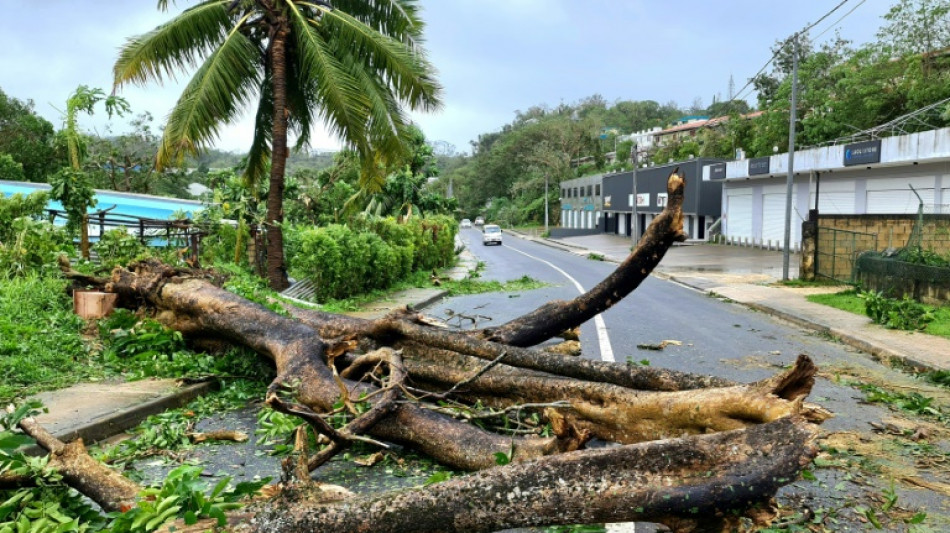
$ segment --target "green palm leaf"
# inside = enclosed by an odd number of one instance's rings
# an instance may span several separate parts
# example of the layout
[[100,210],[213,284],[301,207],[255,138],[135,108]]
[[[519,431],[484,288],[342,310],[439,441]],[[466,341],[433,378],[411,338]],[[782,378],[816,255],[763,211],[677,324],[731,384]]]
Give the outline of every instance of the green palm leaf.
[[230,22],[226,8],[227,0],[216,0],[202,3],[185,11],[173,20],[143,35],[130,39],[122,50],[114,67],[114,85],[118,87],[128,82],[143,84],[153,79],[161,83],[166,75],[172,77],[178,71],[182,71],[197,66],[207,53],[219,46],[225,38],[230,27]]
[[158,158],[160,166],[206,146],[216,139],[220,126],[235,119],[250,102],[259,84],[258,49],[248,38],[236,31],[232,31],[221,46],[216,49],[201,66],[188,84],[169,117]]

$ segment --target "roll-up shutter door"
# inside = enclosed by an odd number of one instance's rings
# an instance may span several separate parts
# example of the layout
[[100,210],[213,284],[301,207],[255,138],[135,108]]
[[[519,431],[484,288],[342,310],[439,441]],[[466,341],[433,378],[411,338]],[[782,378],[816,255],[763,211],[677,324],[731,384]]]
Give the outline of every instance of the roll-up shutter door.
[[752,193],[747,194],[731,194],[727,196],[727,236],[741,238],[752,238]]

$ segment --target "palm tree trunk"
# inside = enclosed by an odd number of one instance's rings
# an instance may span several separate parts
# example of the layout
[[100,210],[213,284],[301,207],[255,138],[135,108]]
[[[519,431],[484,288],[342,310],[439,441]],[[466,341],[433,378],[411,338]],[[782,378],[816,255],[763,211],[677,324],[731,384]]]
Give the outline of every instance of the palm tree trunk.
[[278,14],[276,28],[270,49],[274,103],[272,133],[272,161],[267,202],[267,218],[265,225],[267,232],[267,275],[270,287],[279,292],[289,286],[284,259],[282,229],[283,216],[282,203],[285,184],[284,178],[287,154],[286,63],[286,40],[289,34],[288,22],[284,16]]

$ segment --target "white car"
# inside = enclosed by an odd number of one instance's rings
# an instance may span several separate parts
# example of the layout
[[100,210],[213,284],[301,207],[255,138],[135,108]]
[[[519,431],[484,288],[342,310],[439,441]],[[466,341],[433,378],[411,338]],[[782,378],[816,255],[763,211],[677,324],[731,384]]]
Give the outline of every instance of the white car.
[[471,228],[472,224],[470,220],[470,219],[465,218],[467,219],[462,219],[460,223],[460,228]]
[[476,226],[480,226],[484,224],[484,218],[481,216],[477,216],[474,222],[475,227]]
[[497,225],[489,224],[484,226],[483,231],[483,245],[495,244],[500,245],[502,244],[502,229]]

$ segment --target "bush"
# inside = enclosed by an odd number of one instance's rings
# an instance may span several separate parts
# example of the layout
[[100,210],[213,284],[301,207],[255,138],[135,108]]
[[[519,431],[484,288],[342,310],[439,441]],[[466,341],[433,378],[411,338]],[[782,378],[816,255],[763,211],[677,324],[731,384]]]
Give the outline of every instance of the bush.
[[457,224],[451,217],[442,216],[413,220],[406,224],[400,224],[392,219],[363,219],[354,223],[355,229],[341,225],[313,228],[295,227],[286,232],[288,248],[295,252],[288,254],[291,272],[294,276],[310,278],[317,287],[317,298],[321,301],[332,298],[340,299],[388,287],[407,278],[415,270],[428,270],[451,265],[454,258],[454,241]]
[[99,241],[93,245],[93,249],[99,257],[102,266],[111,270],[118,265],[126,265],[143,255],[147,253],[147,249],[136,236],[131,234],[125,228],[115,228],[101,235]]
[[7,234],[7,239],[0,242],[0,278],[11,278],[45,270],[56,270],[56,257],[61,253],[71,253],[73,249],[72,242],[65,230],[48,222],[36,220],[26,217],[20,217],[3,226]]
[[11,240],[12,230],[11,226],[14,220],[23,217],[38,220],[43,217],[49,198],[49,192],[39,191],[26,196],[18,193],[8,197],[0,196],[0,242],[4,243]]
[[934,318],[933,313],[924,306],[906,295],[901,300],[885,297],[881,291],[866,291],[859,294],[865,302],[865,310],[867,315],[876,323],[883,325],[888,328],[906,330],[923,330]]

